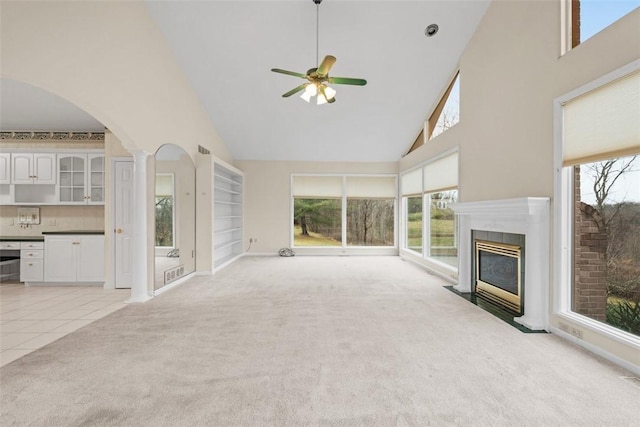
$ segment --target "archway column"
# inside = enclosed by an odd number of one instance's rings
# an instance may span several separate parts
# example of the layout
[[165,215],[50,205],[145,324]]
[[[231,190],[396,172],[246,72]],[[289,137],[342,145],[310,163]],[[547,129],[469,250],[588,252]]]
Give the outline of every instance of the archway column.
[[133,201],[134,243],[133,282],[131,288],[131,296],[127,302],[132,303],[146,302],[154,297],[149,291],[148,263],[149,261],[148,244],[148,233],[147,196],[148,190],[147,167],[147,162],[150,154],[142,150],[131,150],[134,157],[134,196]]

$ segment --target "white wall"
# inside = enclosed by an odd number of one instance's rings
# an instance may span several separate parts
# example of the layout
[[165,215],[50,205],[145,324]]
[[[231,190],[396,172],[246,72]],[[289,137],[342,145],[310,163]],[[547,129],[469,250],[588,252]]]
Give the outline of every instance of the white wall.
[[[560,42],[561,6],[559,1],[512,0],[514,1],[493,1],[460,60],[460,121],[458,125],[424,145],[400,161],[399,170],[403,171],[455,146],[459,146],[459,194],[461,202],[539,196],[553,198],[553,100],[567,92],[637,59],[640,53],[640,9],[633,12],[563,56]],[[636,349],[580,325],[570,324],[570,328],[580,331],[587,346],[594,346],[625,361],[640,365],[640,356]],[[560,327],[560,319],[551,315],[552,326]]]
[[152,154],[163,143],[174,143],[181,146],[194,158],[199,144],[209,149],[218,157],[230,161],[230,155],[183,73],[172,56],[160,32],[151,19],[144,3],[140,1],[69,2],[65,1],[31,2],[3,2],[0,18],[0,36],[2,43],[0,58],[0,76],[21,81],[49,91],[71,102],[89,113],[112,131],[127,149],[138,148]]

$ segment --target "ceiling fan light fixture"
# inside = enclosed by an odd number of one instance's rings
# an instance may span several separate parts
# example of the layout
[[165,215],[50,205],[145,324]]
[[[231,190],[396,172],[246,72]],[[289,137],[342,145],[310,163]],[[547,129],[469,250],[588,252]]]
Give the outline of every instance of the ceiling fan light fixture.
[[313,83],[308,83],[305,88],[304,92],[303,93],[300,97],[307,102],[310,102],[311,97],[316,96],[317,94],[317,88],[315,84]]
[[328,86],[325,86],[324,91],[324,93],[327,99],[329,100],[335,97],[336,93],[336,90]]

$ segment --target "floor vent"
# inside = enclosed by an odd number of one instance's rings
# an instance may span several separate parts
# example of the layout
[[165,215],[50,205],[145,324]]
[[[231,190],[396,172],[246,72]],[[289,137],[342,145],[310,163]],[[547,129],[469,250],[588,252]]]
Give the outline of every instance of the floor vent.
[[167,284],[172,282],[181,277],[184,273],[184,265],[178,265],[180,266],[173,267],[169,269],[164,271],[164,284]]

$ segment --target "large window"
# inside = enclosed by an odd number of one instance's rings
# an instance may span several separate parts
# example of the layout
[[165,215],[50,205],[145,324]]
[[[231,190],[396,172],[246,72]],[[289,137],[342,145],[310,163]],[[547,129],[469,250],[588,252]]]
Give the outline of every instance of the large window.
[[[600,323],[640,337],[640,128],[638,120],[640,116],[640,73],[637,62],[614,72],[556,101],[558,107],[557,119],[561,124],[561,157],[556,160],[562,167],[558,180],[556,197],[562,200],[556,220],[560,227],[557,247],[561,255],[557,277],[559,296],[556,306],[559,312],[595,326]],[[613,329],[596,326],[608,334]]]
[[406,214],[405,218],[406,228],[406,248],[421,254],[423,251],[423,198],[421,194],[420,196],[405,197],[406,206],[405,210]]
[[640,155],[636,155],[582,164],[574,166],[574,180],[576,199],[574,210],[575,231],[574,236],[574,275],[572,299],[573,311],[640,336]]
[[296,175],[292,177],[293,183],[292,188],[294,208],[293,213],[293,247],[391,247],[395,246],[396,176],[336,176],[332,175],[318,176]]
[[354,246],[394,246],[394,199],[347,199],[347,245]]
[[294,246],[341,246],[342,227],[341,224],[341,199],[318,199],[294,198]]
[[436,159],[419,168],[406,173],[401,176],[401,189],[403,196],[403,207],[404,211],[403,220],[404,238],[402,248],[415,253],[421,254],[423,258],[427,258],[457,269],[457,228],[456,217],[450,206],[458,201],[457,183],[458,179],[458,153],[456,152]]
[[429,257],[457,268],[456,220],[455,219],[455,214],[449,205],[457,202],[457,189],[432,193],[427,195],[430,216],[429,225]]

